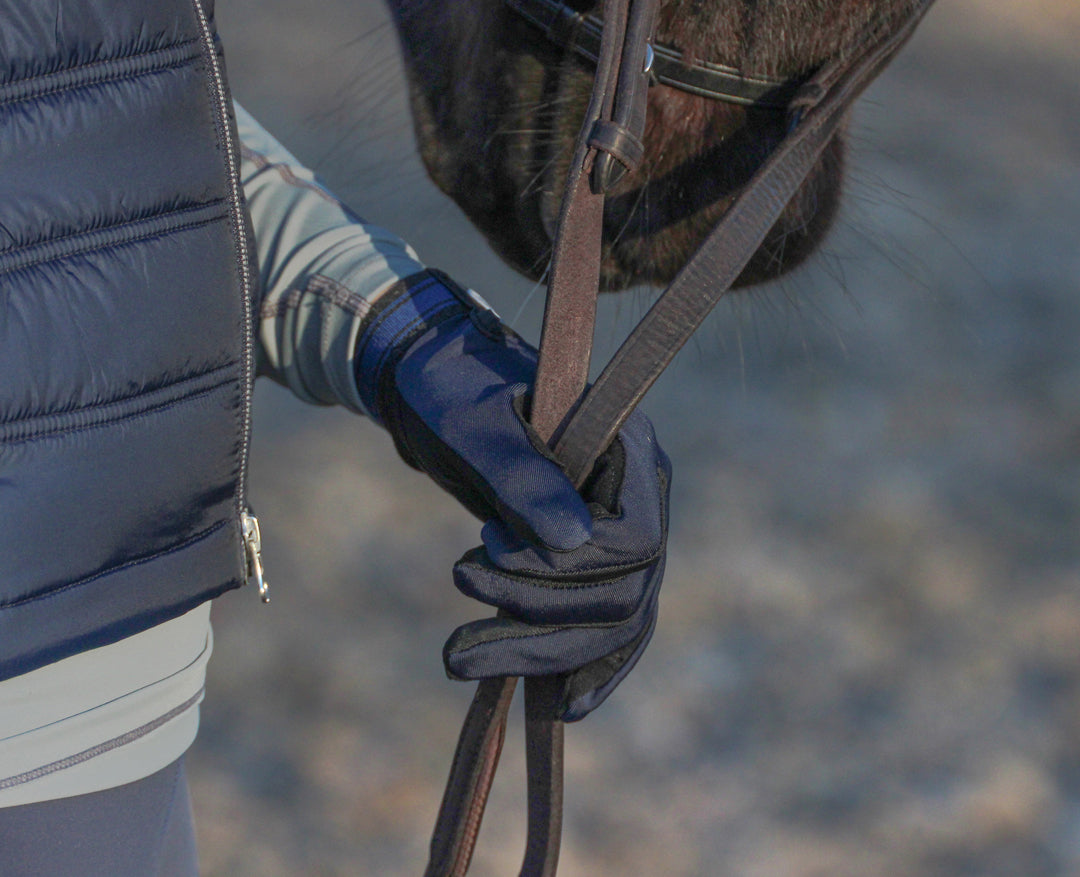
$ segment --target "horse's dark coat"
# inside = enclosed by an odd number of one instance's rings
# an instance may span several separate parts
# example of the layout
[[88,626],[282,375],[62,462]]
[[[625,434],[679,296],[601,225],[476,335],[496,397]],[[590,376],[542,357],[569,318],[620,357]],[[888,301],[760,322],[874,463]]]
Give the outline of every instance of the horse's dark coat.
[[[508,262],[532,277],[545,269],[568,160],[591,85],[591,70],[576,57],[567,57],[498,0],[388,0],[403,46],[420,153],[434,182],[453,198]],[[616,289],[638,282],[666,283],[688,258],[730,200],[786,131],[783,113],[739,107],[657,86],[650,91],[645,166],[624,180],[609,201],[605,216],[604,289]],[[773,76],[799,76],[855,46],[908,11],[914,0],[668,0],[661,11],[657,38],[694,57]],[[741,285],[769,279],[801,262],[823,238],[836,211],[842,183],[843,141],[837,138],[743,274]],[[571,5],[587,10],[598,4],[583,2]]]

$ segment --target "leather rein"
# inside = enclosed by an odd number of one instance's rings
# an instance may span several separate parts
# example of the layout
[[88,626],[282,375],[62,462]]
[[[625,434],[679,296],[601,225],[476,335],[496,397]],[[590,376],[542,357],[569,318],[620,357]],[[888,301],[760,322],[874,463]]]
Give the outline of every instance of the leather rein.
[[[686,66],[675,49],[651,44],[660,0],[603,0],[603,20],[577,12],[557,0],[504,0],[511,7],[566,49],[596,61],[594,88],[571,163],[553,251],[531,419],[574,483],[581,485],[641,398],[741,273],[841,125],[845,112],[909,39],[935,0],[916,0],[909,16],[897,28],[816,71],[805,81],[791,83],[753,77],[713,64]],[[657,81],[710,97],[788,112],[789,133],[738,195],[695,254],[628,337],[591,387],[588,378],[600,268],[600,239],[605,191],[642,160],[646,97],[649,85]],[[426,877],[465,877],[502,746],[515,678],[481,680],[461,733],[433,835]],[[528,784],[528,840],[520,877],[554,877],[561,835],[563,724],[558,718],[563,688],[562,677],[531,677],[525,683],[526,741]]]

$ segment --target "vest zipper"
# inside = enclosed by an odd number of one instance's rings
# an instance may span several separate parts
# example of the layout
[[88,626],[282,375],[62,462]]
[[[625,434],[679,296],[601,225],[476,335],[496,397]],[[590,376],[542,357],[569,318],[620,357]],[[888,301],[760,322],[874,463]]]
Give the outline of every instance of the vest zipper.
[[262,603],[270,602],[261,559],[261,537],[257,518],[249,510],[246,498],[246,485],[251,433],[251,412],[254,378],[254,285],[250,267],[250,259],[237,152],[232,136],[230,102],[221,63],[216,50],[214,38],[208,17],[199,0],[192,0],[209,69],[218,135],[224,149],[229,189],[230,218],[241,278],[243,323],[242,362],[241,444],[239,454],[239,482],[237,492],[237,519],[245,551],[245,571],[248,581],[255,580]]
[[240,516],[246,553],[248,578],[255,581],[262,604],[270,602],[268,584],[264,579],[261,555],[261,536],[258,519],[245,510]]

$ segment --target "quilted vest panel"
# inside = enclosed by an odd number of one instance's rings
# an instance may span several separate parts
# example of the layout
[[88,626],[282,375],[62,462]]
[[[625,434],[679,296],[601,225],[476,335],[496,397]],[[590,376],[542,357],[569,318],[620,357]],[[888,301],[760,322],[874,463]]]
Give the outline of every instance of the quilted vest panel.
[[0,679],[149,628],[245,581],[245,563],[240,530],[252,367],[247,239],[235,170],[235,137],[209,7],[186,0],[7,0],[0,10]]

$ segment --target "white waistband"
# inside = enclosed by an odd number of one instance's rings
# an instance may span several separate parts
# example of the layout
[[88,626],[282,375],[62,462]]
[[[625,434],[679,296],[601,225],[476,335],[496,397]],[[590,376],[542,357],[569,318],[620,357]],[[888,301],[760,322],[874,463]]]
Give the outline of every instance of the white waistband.
[[0,806],[9,806],[92,792],[140,779],[170,764],[188,748],[196,733],[207,664],[212,648],[209,602],[178,618],[121,641],[68,658],[22,676],[0,682]]

